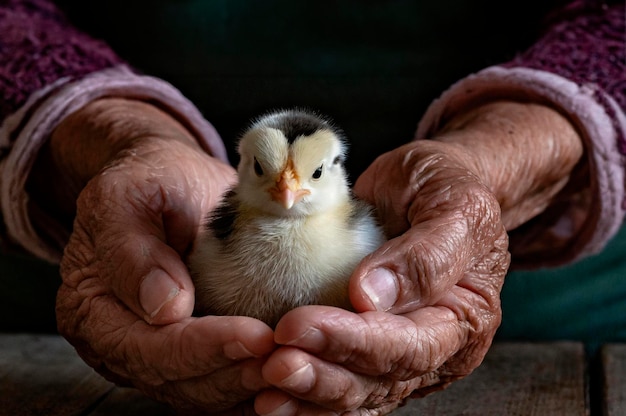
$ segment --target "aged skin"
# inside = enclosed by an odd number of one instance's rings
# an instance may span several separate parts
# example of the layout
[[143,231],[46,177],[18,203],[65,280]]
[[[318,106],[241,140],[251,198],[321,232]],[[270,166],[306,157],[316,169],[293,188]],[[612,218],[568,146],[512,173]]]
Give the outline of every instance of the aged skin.
[[[295,400],[280,391],[263,392],[256,402],[259,413],[282,405],[284,410],[276,414],[318,414],[323,409],[331,408],[339,413],[349,408],[349,414],[384,414],[397,406],[398,402],[417,388],[416,396],[428,394],[468,374],[479,365],[487,351],[501,319],[499,294],[509,263],[506,232],[538,214],[536,206],[545,207],[556,193],[562,189],[583,152],[581,141],[573,127],[557,112],[540,105],[500,102],[480,107],[452,120],[434,141],[413,142],[379,157],[355,184],[355,193],[376,205],[391,236],[397,236],[363,263],[353,276],[351,291],[353,304],[361,313],[357,315],[313,306],[287,313],[276,329],[275,341],[286,346],[274,352],[263,368],[263,374],[271,383],[300,400]],[[374,284],[382,296],[372,302],[364,283],[369,272],[382,269],[392,271],[392,284]]]
[[192,318],[193,288],[183,261],[204,214],[217,203],[220,194],[234,179],[233,169],[203,153],[188,132],[168,116],[145,103],[116,99],[103,99],[87,105],[59,126],[32,177],[59,177],[46,193],[34,193],[33,197],[56,204],[58,215],[76,219],[61,267],[63,282],[57,299],[58,327],[90,365],[113,381],[136,386],[149,395],[182,408],[242,414],[310,415],[329,414],[380,415],[388,413],[417,388],[416,396],[426,394],[470,373],[483,360],[501,318],[499,294],[510,259],[507,249],[507,231],[537,215],[564,186],[583,152],[580,139],[568,121],[551,108],[527,103],[501,102],[483,105],[453,119],[432,140],[412,142],[379,157],[355,183],[356,194],[377,206],[388,233],[394,238],[364,260],[351,278],[350,297],[358,314],[331,307],[309,306],[288,312],[273,331],[260,321],[244,317],[214,317]]
[[[283,346],[270,357],[262,372],[268,381],[301,400],[293,400],[281,392],[264,392],[257,399],[258,412],[284,405],[284,414],[316,414],[324,407],[340,412],[348,408],[356,414],[384,414],[416,388],[416,395],[424,395],[468,374],[479,365],[487,351],[501,319],[499,295],[509,262],[506,231],[532,218],[564,185],[583,152],[581,141],[573,127],[558,112],[539,105],[499,102],[480,107],[450,121],[448,128],[432,141],[413,142],[379,157],[355,184],[355,193],[377,206],[390,236],[397,236],[363,263],[353,276],[351,291],[353,305],[363,313],[357,315],[316,307],[287,314],[276,329],[275,340]],[[380,296],[378,304],[370,300],[364,286],[366,273],[381,269],[390,269],[394,278],[386,291],[394,296]]]

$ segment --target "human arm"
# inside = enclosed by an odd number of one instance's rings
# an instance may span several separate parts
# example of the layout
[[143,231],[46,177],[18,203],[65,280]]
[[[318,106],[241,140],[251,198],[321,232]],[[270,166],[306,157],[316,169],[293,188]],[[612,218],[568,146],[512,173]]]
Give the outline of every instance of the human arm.
[[575,261],[601,250],[621,226],[625,211],[624,176],[624,155],[626,151],[626,92],[623,86],[626,82],[626,61],[623,37],[624,29],[624,3],[584,0],[574,2],[554,13],[549,27],[534,45],[505,64],[486,68],[459,81],[432,103],[420,122],[416,137],[427,138],[437,133],[453,115],[482,103],[505,98],[518,101],[544,104],[562,113],[577,129],[585,146],[585,156],[578,171],[584,178],[576,183],[579,192],[570,194],[571,200],[556,199],[550,208],[510,234],[514,266],[524,268],[549,267]]
[[[124,385],[134,385],[151,396],[186,409],[251,409],[245,401],[266,385],[260,374],[261,357],[273,349],[272,331],[262,323],[248,318],[191,318],[193,287],[181,257],[187,252],[203,215],[233,180],[234,171],[226,162],[224,148],[212,127],[176,89],[162,80],[136,74],[117,57],[98,66],[99,56],[113,56],[108,47],[71,28],[50,2],[38,1],[2,3],[0,24],[5,34],[8,26],[15,28],[15,38],[1,36],[3,58],[0,62],[8,66],[22,63],[21,72],[27,80],[39,80],[4,87],[6,111],[2,126],[2,213],[7,227],[2,236],[6,246],[16,247],[53,262],[59,261],[63,247],[67,247],[61,265],[62,285],[58,293],[57,312],[59,331],[74,345],[84,360],[109,379]],[[32,48],[19,59],[10,54],[30,40]],[[84,70],[73,68],[72,63],[84,62]],[[25,13],[17,17],[9,12]]]
[[[268,361],[263,372],[273,384],[284,392],[273,391],[257,399],[257,409],[268,410],[285,403],[282,414],[295,414],[294,408],[305,409],[313,414],[321,408],[350,409],[355,414],[384,414],[415,388],[417,396],[445,386],[447,382],[468,374],[482,361],[500,320],[499,293],[506,271],[505,247],[493,252],[499,253],[499,261],[492,263],[501,267],[485,268],[485,260],[496,260],[498,256],[482,255],[474,250],[496,249],[497,222],[510,233],[516,227],[521,234],[538,219],[535,233],[515,235],[513,260],[527,265],[531,248],[542,256],[534,264],[536,266],[548,260],[564,263],[599,249],[623,219],[623,107],[610,104],[624,99],[620,88],[596,89],[596,98],[588,93],[594,73],[587,73],[587,80],[571,81],[565,72],[576,68],[561,67],[562,74],[531,70],[518,62],[518,69],[495,67],[461,81],[431,106],[420,124],[416,141],[381,157],[357,181],[355,188],[359,195],[374,202],[397,238],[365,260],[352,278],[352,299],[357,310],[368,311],[357,316],[345,314],[342,320],[331,320],[338,312],[327,312],[327,317],[307,319],[300,315],[287,315],[276,331],[276,341],[284,345]],[[594,42],[599,57],[619,64],[614,77],[604,77],[603,82],[619,85],[624,78],[623,55],[611,56],[616,35],[623,33],[623,8],[604,9],[607,14],[615,13],[601,31],[574,20],[549,32],[545,41],[534,46],[550,50],[558,39],[569,31],[604,33],[605,42]],[[438,218],[412,219],[402,197],[419,188],[411,207],[423,207],[444,188],[448,196],[456,188],[467,199],[448,205],[451,218],[474,218],[481,231],[475,235],[444,221],[446,212],[436,211]],[[309,362],[309,390],[297,391],[285,385],[294,370]],[[483,211],[467,209],[483,194],[488,206],[502,212],[481,223],[475,215]],[[392,280],[367,288],[365,276],[382,266],[393,270]],[[586,204],[586,194],[600,201],[605,225],[594,223],[598,211]],[[439,155],[429,169],[420,168],[420,156],[427,157],[433,151]],[[333,390],[322,390],[324,380],[332,374],[339,381]],[[471,192],[461,192],[468,182],[452,173],[471,172]],[[560,236],[551,224],[573,225]],[[550,232],[562,242],[549,250]],[[524,236],[533,236],[540,245],[533,247]],[[585,226],[591,233],[577,233],[577,226]],[[461,160],[463,169],[449,169],[459,167],[459,153],[468,159]],[[441,325],[426,325],[439,317]],[[339,326],[336,322],[350,322],[353,325]],[[388,310],[396,315],[370,311]],[[460,233],[470,238],[454,239]],[[336,392],[354,392],[351,397]],[[304,334],[309,326],[317,329]],[[512,134],[505,127],[515,126]]]
[[200,113],[176,88],[164,81],[153,77],[138,74],[103,42],[75,29],[50,0],[6,0],[0,4],[0,121],[0,242],[3,248],[12,251],[24,251],[54,263],[58,262],[68,237],[68,230],[47,212],[47,208],[34,204],[25,186],[39,151],[62,120],[88,103],[103,97],[112,96],[149,102],[164,110],[187,128],[207,152],[222,160],[226,160],[226,152],[220,137]]

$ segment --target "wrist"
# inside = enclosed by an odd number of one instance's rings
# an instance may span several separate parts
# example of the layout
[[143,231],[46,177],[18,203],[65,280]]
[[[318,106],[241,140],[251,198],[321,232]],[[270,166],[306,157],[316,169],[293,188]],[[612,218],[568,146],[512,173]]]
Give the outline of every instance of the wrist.
[[495,196],[501,206],[503,222],[509,231],[545,211],[558,193],[577,191],[566,187],[583,155],[582,141],[574,126],[562,115],[552,108],[538,104],[502,101],[490,103],[467,111],[451,119],[436,136],[436,140],[451,144],[464,154],[468,166]]
[[45,207],[50,214],[68,225],[72,221],[75,211],[75,202],[78,195],[90,179],[113,160],[126,151],[130,151],[155,138],[159,138],[202,151],[192,134],[172,117],[151,104],[140,101],[117,98],[104,98],[92,102],[65,118],[53,132],[49,140],[41,150],[31,172],[26,188],[32,199],[37,205]]

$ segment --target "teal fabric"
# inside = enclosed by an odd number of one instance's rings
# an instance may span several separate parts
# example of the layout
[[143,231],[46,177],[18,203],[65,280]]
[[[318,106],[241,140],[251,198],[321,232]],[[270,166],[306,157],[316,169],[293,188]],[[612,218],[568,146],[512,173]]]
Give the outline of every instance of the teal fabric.
[[585,341],[592,349],[607,341],[626,341],[626,227],[623,227],[601,254],[583,260],[565,267],[528,272],[512,272],[507,276],[502,293],[503,323],[497,335],[502,339],[554,340],[571,339]]

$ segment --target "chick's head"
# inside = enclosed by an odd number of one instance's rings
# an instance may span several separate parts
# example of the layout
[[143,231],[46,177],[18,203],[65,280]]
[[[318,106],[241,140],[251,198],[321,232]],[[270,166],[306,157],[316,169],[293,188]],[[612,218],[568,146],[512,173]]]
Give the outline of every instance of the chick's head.
[[349,191],[343,161],[345,157],[346,147],[338,130],[325,120],[311,113],[300,111],[288,110],[261,117],[244,135],[239,144],[240,162],[238,168],[239,179],[238,194],[241,201],[249,206],[269,214],[280,216],[306,216],[329,209],[345,202],[348,197]]

